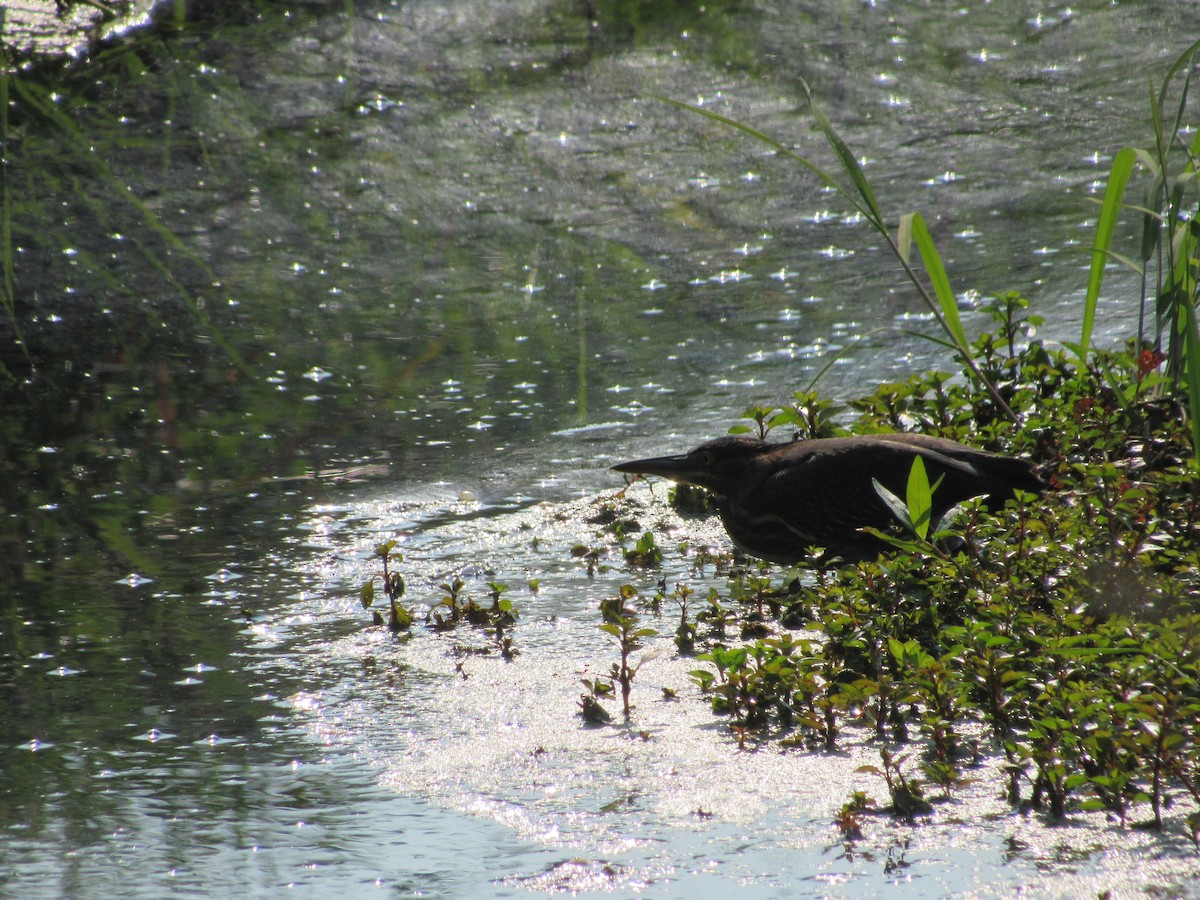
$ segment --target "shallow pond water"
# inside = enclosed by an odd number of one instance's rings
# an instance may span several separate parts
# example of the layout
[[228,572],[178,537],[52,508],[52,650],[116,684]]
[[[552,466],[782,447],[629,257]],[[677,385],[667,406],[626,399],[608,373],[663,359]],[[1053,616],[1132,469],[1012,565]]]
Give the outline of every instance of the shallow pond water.
[[[579,4],[524,2],[243,5],[240,17],[144,34],[104,51],[82,75],[32,74],[10,85],[6,188],[12,227],[13,302],[4,307],[0,548],[6,591],[0,635],[0,892],[18,896],[306,891],[403,896],[524,895],[532,891],[693,896],[1096,894],[1154,889],[1195,894],[1196,854],[1178,827],[1160,836],[1081,815],[1057,828],[1005,808],[992,770],[921,826],[872,820],[865,840],[845,846],[830,820],[852,790],[884,793],[856,768],[878,754],[868,743],[839,755],[741,751],[686,678],[694,663],[663,652],[638,675],[632,727],[584,728],[575,714],[581,679],[606,672],[614,657],[596,609],[624,583],[693,578],[672,544],[661,574],[631,573],[614,556],[592,578],[572,547],[604,543],[588,510],[622,485],[606,468],[619,459],[675,450],[726,430],[751,402],[779,403],[813,379],[835,400],[948,361],[921,306],[874,234],[808,174],[740,134],[652,98],[673,96],[748,122],[832,166],[804,106],[802,78],[858,153],[892,217],[918,207],[931,223],[972,332],[987,326],[981,300],[992,291],[1023,290],[1056,341],[1076,338],[1095,200],[1115,150],[1147,141],[1145,91],[1190,39],[1186,5],[1154,2],[1118,5],[817,3]],[[400,538],[411,603],[422,613],[456,575],[477,598],[504,581],[520,612],[512,662],[490,654],[488,634],[417,629],[404,639],[372,626],[357,597],[376,542]],[[1136,326],[1136,282],[1114,267],[1101,309],[1099,341],[1124,341]],[[669,522],[661,488],[631,491],[648,524]],[[711,526],[677,523],[672,535],[722,542]],[[669,650],[673,619],[665,611],[651,648]]]

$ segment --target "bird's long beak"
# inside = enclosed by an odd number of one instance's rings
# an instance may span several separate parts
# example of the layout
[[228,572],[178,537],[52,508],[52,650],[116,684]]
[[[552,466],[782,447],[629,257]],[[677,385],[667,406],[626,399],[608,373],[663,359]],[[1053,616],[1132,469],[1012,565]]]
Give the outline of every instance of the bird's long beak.
[[671,480],[691,483],[695,475],[695,467],[686,454],[649,458],[620,463],[611,467],[613,471],[629,474],[654,475],[666,478]]

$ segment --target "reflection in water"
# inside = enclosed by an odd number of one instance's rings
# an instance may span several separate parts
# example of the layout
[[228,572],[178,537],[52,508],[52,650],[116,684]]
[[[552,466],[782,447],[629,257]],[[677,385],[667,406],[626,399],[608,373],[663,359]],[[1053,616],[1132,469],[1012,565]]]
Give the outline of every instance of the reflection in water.
[[[539,581],[547,617],[589,616],[594,600],[569,557],[529,556],[506,516],[607,488],[606,464],[721,433],[747,404],[783,400],[848,347],[820,383],[834,397],[944,361],[939,347],[907,334],[928,324],[869,230],[804,173],[736,134],[647,98],[650,92],[701,102],[818,154],[817,135],[801,112],[804,78],[862,157],[887,210],[923,209],[945,256],[971,328],[978,298],[1015,287],[1029,294],[1057,338],[1072,337],[1093,198],[1116,146],[1142,140],[1144,85],[1127,77],[1175,57],[1188,11],[1165,1],[1059,12],[1029,3],[964,8],[832,2],[764,9],[737,3],[531,3],[363,3],[289,10],[236,3],[241,21],[199,23],[195,33],[161,29],[105,50],[81,73],[22,72],[6,77],[4,303],[0,317],[0,578],[9,588],[0,597],[0,869],[21,895],[183,884],[212,894],[250,883],[263,892],[306,878],[472,893],[493,874],[530,876],[512,891],[579,883],[567,852],[527,849],[505,829],[384,796],[350,758],[292,729],[307,714],[278,698],[366,690],[360,673],[320,661],[336,647],[355,646],[365,620],[352,593],[376,536],[401,533],[428,586],[449,573]],[[1124,337],[1133,308],[1111,299],[1104,339]],[[485,535],[499,521],[490,549],[465,558],[463,534]],[[588,879],[604,866],[591,858],[577,865]],[[465,853],[444,847],[451,830]]]
[[[284,890],[355,896],[384,887],[391,896],[493,894],[486,873],[515,864],[533,869],[562,856],[515,840],[504,828],[477,821],[464,830],[460,817],[423,804],[404,802],[378,788],[372,779],[342,759],[296,764],[254,753],[237,743],[214,747],[186,747],[156,758],[125,759],[96,774],[91,789],[103,799],[87,804],[90,819],[79,820],[79,797],[48,806],[48,828],[29,837],[6,828],[4,867],[21,896],[163,896],[164,892],[271,897]],[[477,863],[467,869],[457,863],[465,856]],[[77,765],[80,761],[60,757],[61,764]]]

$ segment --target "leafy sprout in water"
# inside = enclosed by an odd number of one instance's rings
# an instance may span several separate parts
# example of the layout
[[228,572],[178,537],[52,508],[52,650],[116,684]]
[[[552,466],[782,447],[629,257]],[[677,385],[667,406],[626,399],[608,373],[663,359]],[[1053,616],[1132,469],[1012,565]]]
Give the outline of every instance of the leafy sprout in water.
[[616,641],[620,657],[619,662],[612,663],[611,676],[612,683],[619,685],[621,690],[623,714],[627,722],[630,718],[631,708],[630,698],[634,679],[641,666],[658,655],[657,651],[646,652],[635,662],[632,658],[633,652],[642,648],[642,640],[658,633],[656,629],[640,626],[638,616],[628,603],[638,594],[635,588],[624,584],[616,597],[601,601],[601,609],[604,621],[599,627]]
[[657,567],[662,563],[663,555],[652,532],[646,531],[638,540],[633,548],[625,551],[625,561],[631,565],[647,568]]
[[[406,590],[406,585],[401,573],[389,569],[390,564],[398,565],[403,559],[403,555],[394,549],[398,542],[393,539],[375,546],[373,555],[382,561],[382,571],[371,576],[361,587],[359,593],[360,601],[364,609],[371,609],[375,599],[375,579],[381,580],[389,605],[387,624],[392,632],[408,630],[415,620],[411,612],[398,602]],[[375,611],[374,616],[376,624],[383,624],[383,618]]]
[[903,764],[908,760],[908,756],[896,757],[886,747],[880,749],[881,767],[870,765],[859,767],[856,772],[875,774],[885,779],[892,802],[891,810],[894,816],[910,819],[918,815],[930,815],[933,811],[933,807],[924,797],[919,782],[909,779],[902,770]]

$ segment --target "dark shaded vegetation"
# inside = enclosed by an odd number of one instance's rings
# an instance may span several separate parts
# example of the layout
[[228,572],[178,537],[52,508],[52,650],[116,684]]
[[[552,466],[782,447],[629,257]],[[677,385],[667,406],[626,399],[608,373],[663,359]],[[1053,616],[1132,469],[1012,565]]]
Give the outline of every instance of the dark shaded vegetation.
[[[1024,415],[1017,426],[962,380],[934,371],[851,402],[856,418],[849,429],[834,424],[819,396],[802,392],[791,409],[748,409],[748,417],[789,431],[804,421],[814,438],[903,428],[958,439],[1034,459],[1055,489],[1043,500],[1024,494],[994,517],[975,500],[964,505],[946,528],[962,540],[954,553],[914,534],[901,550],[851,567],[818,566],[809,576],[735,559],[727,593],[709,599],[709,610],[695,616],[680,647],[707,664],[692,675],[742,745],[773,739],[788,747],[831,750],[864,737],[879,742],[894,812],[910,816],[923,781],[949,795],[984,755],[999,754],[1009,773],[1009,800],[1061,817],[1074,809],[1105,809],[1122,823],[1131,818],[1161,827],[1165,810],[1181,799],[1200,805],[1200,493],[1193,470],[1187,405],[1160,371],[1161,360],[1149,351],[1095,352],[1086,366],[1032,338],[1021,297],[1007,294],[995,306],[996,329],[973,344],[982,370]],[[918,758],[922,778],[901,777],[895,748],[908,748]],[[1200,812],[1185,814],[1193,835],[1200,826]],[[740,630],[743,642],[728,641],[730,630]]]
[[[915,464],[907,502],[888,497],[908,537],[887,539],[897,550],[856,566],[834,566],[815,555],[811,578],[754,563],[732,576],[727,597],[709,595],[710,633],[688,627],[686,602],[676,645],[710,665],[692,673],[716,713],[727,717],[740,746],[776,737],[785,745],[833,751],[848,727],[877,741],[893,813],[907,818],[932,811],[919,779],[906,776],[893,747],[915,746],[924,783],[949,795],[984,754],[999,756],[1008,774],[1008,800],[1061,818],[1074,809],[1103,809],[1123,825],[1134,815],[1161,829],[1165,810],[1184,798],[1186,829],[1200,843],[1200,489],[1198,484],[1200,389],[1200,195],[1196,182],[1200,135],[1187,140],[1187,95],[1199,42],[1180,55],[1151,97],[1152,147],[1116,154],[1096,230],[1080,343],[1054,350],[1033,336],[1040,320],[1018,292],[995,298],[993,331],[968,344],[945,269],[919,213],[907,214],[892,233],[856,158],[818,108],[812,111],[844,174],[844,182],[757,130],[696,107],[688,108],[741,130],[804,166],[854,206],[887,241],[954,348],[962,371],[919,374],[849,403],[850,428],[839,425],[838,410],[813,391],[798,391],[789,407],[753,406],[745,414],[761,437],[777,427],[797,439],[883,431],[919,431],[1033,459],[1054,490],[1045,499],[1020,493],[995,517],[974,500],[963,505],[941,545],[929,532],[930,484]],[[1135,267],[1143,277],[1138,334],[1122,352],[1093,349],[1091,331],[1105,268],[1113,257]],[[1140,259],[1127,260],[1112,251],[1115,226],[1136,164],[1147,174]],[[865,798],[852,798],[837,820],[845,835],[857,834]],[[727,629],[740,623],[743,643],[727,642]],[[929,283],[909,262],[916,247]]]

